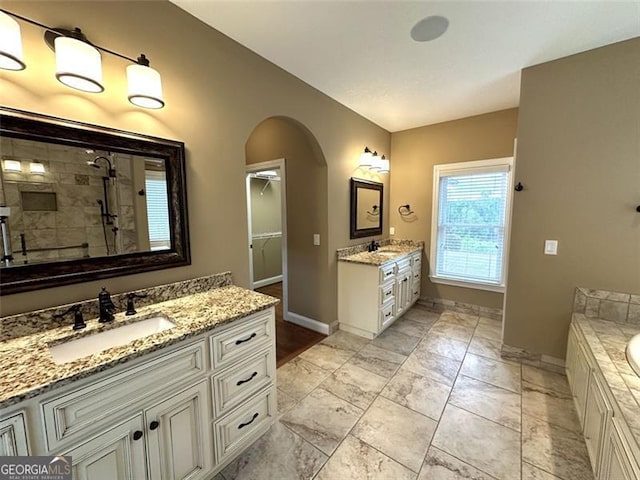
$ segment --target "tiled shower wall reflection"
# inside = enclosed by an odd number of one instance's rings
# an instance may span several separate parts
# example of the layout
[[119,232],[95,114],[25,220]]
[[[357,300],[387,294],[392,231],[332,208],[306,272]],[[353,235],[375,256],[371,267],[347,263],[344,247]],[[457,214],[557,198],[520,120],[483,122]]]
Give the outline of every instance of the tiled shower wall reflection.
[[618,323],[640,325],[640,295],[588,289],[579,287],[575,291],[573,313],[581,313],[590,318],[597,318]]
[[[108,182],[108,193],[111,213],[118,214],[115,226],[119,227],[115,237],[112,230],[114,225],[106,225],[106,241],[102,225],[102,218],[98,200],[104,200],[102,177],[107,175],[103,162],[97,170],[86,163],[96,158],[97,153],[88,154],[84,149],[60,145],[2,137],[0,147],[2,158],[22,161],[22,172],[9,172],[2,168],[0,187],[0,203],[12,208],[8,220],[15,263],[71,258],[81,258],[87,254],[92,257],[107,255],[107,244],[110,252],[124,253],[137,251],[133,202],[131,162],[130,156],[117,154],[113,160],[118,178]],[[25,212],[22,201],[23,192],[55,192],[55,204]],[[42,249],[88,244],[88,249],[78,248],[29,252],[26,259],[21,253],[20,234],[24,234],[27,250]],[[31,174],[29,168],[31,162],[43,163],[45,174]]]

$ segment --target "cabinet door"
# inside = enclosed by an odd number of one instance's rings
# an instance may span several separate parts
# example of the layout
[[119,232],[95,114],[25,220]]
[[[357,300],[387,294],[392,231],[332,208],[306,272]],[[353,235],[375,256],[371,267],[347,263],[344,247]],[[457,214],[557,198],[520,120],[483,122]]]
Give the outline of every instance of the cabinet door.
[[590,366],[582,347],[579,342],[576,342],[574,370],[574,377],[573,381],[574,385],[573,392],[576,409],[581,425],[584,429],[584,416],[586,400],[590,376]]
[[28,445],[26,435],[26,431],[23,414],[21,413],[0,420],[0,457],[5,456],[25,456],[29,455]]
[[573,327],[570,327],[569,334],[567,344],[567,351],[566,358],[565,367],[567,378],[571,391],[575,391],[574,378],[576,355],[577,354],[576,347],[577,347],[575,333]]
[[143,430],[143,418],[141,414],[97,436],[85,443],[63,454],[72,456],[73,480],[146,480],[145,446],[142,434]]
[[585,408],[584,419],[584,432],[585,442],[594,472],[598,473],[601,462],[601,454],[605,436],[605,430],[612,415],[612,411],[606,398],[599,380],[594,371],[591,371]]
[[604,451],[602,466],[598,480],[639,480],[640,474],[631,464],[629,449],[625,449],[624,445],[625,443],[618,429],[615,418],[611,418],[603,451]]
[[396,306],[396,318],[402,315],[411,301],[410,290],[410,285],[411,271],[405,271],[403,272],[399,272],[397,276],[396,293],[397,291]]
[[170,480],[203,478],[211,469],[213,453],[210,444],[210,419],[207,407],[207,380],[203,381],[146,410],[145,413],[150,479]]

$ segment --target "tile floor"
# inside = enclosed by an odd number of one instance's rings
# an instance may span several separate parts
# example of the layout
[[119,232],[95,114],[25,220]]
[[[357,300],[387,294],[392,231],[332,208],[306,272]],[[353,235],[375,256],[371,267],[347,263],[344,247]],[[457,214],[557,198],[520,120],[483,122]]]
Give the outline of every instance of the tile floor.
[[403,480],[473,479],[544,480],[588,480],[593,478],[566,379],[562,374],[503,360],[500,356],[500,324],[496,321],[476,316],[451,312],[437,314],[415,306],[372,342],[339,330],[277,371],[279,420],[273,428],[217,476],[215,480],[296,480],[303,479],[330,480],[364,479]]

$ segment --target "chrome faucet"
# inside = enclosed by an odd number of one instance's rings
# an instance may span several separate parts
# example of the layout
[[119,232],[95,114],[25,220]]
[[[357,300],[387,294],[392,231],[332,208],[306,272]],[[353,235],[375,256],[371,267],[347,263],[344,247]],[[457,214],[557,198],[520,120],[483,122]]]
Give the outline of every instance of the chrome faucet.
[[102,323],[110,322],[114,320],[114,314],[116,310],[116,307],[111,299],[110,292],[108,292],[104,286],[98,296],[99,312],[99,322]]

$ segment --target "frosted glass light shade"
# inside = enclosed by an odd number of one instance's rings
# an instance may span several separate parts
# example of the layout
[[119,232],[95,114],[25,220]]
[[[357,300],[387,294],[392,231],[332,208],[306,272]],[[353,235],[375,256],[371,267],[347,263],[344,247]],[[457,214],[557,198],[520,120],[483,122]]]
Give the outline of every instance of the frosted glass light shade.
[[30,173],[35,174],[45,174],[45,165],[39,162],[31,162],[30,165]]
[[160,74],[154,69],[148,66],[137,64],[132,64],[127,67],[128,97],[129,101],[133,104],[140,107],[154,109],[158,109],[163,108],[165,104],[163,98],[161,79]]
[[372,158],[372,162],[370,168],[371,170],[378,171],[380,168],[380,162],[381,160],[377,152],[374,152]]
[[99,51],[89,44],[71,37],[59,36],[54,40],[56,60],[56,71],[55,76],[60,82],[72,88],[83,91],[93,93],[98,93],[104,90],[102,83],[102,76],[101,55]]
[[22,170],[21,162],[17,160],[11,160],[7,159],[3,161],[4,167],[4,171],[9,172],[21,172]]
[[372,153],[367,146],[366,148],[365,146],[364,152],[360,155],[359,162],[359,167],[368,168],[370,168],[372,164]]
[[3,69],[16,71],[25,69],[26,65],[23,61],[23,54],[20,28],[16,20],[3,12],[0,12],[0,68]]
[[379,161],[378,166],[379,164],[378,173],[384,174],[389,173],[390,169],[390,164],[388,159],[386,159],[384,155],[383,155]]

